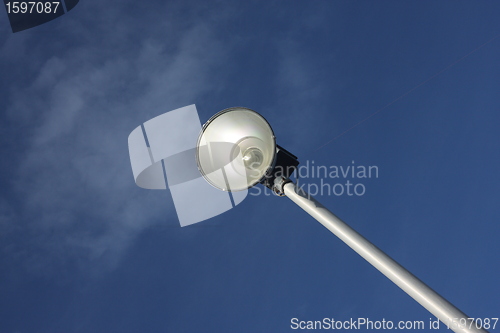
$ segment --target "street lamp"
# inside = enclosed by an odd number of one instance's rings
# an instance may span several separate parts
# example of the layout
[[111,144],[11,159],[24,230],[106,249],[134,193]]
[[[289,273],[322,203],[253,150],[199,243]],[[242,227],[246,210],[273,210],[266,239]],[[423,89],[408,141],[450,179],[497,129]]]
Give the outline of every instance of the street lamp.
[[457,333],[488,332],[478,327],[474,321],[373,244],[336,216],[306,192],[294,184],[289,178],[299,163],[295,156],[276,144],[275,136],[269,123],[255,111],[240,106],[221,111],[212,117],[203,127],[198,141],[196,158],[199,170],[208,183],[221,190],[228,191],[245,190],[259,183],[269,188],[278,195],[286,196],[318,221],[430,312]]

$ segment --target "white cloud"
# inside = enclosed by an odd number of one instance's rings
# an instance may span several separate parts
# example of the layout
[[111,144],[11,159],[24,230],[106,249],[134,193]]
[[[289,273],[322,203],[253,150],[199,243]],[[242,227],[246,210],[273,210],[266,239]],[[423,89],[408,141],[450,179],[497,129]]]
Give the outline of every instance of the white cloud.
[[[222,63],[224,56],[211,30],[201,22],[187,26],[184,31],[176,31],[175,37],[162,39],[156,30],[166,23],[145,27],[144,32],[152,31],[150,37],[137,36],[138,25],[127,26],[114,14],[109,14],[108,20],[83,31],[81,20],[70,23],[74,30],[70,37],[82,41],[53,56],[33,39],[25,38],[37,51],[17,62],[29,62],[32,57],[44,57],[31,80],[12,82],[16,89],[7,108],[8,122],[24,128],[26,141],[19,142],[17,176],[12,181],[16,202],[6,205],[4,210],[12,213],[2,215],[1,226],[3,230],[12,229],[9,225],[17,225],[17,236],[25,240],[8,244],[3,247],[11,255],[17,254],[30,269],[42,274],[47,274],[68,262],[77,262],[84,270],[95,266],[108,269],[113,267],[136,236],[144,229],[159,223],[178,224],[176,215],[165,191],[147,191],[135,187],[128,157],[127,138],[130,131],[143,122],[157,115],[195,102],[197,98],[210,91],[210,78]],[[103,43],[89,39],[89,34],[109,39],[110,46],[115,44],[116,31],[111,34],[111,19],[115,19],[120,38],[132,37],[125,49],[121,43],[118,50],[102,49]],[[23,248],[26,242],[30,243],[30,249]]]

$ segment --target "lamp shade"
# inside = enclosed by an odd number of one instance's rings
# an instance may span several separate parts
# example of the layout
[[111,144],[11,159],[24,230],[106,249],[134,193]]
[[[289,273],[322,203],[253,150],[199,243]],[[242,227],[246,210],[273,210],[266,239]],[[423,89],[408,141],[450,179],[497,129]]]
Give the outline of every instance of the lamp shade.
[[262,181],[273,168],[276,156],[276,147],[275,136],[269,123],[259,114],[251,109],[240,107],[235,107],[221,111],[213,116],[203,127],[198,140],[196,155],[198,167],[203,177],[213,186],[224,191],[238,191],[247,189]]

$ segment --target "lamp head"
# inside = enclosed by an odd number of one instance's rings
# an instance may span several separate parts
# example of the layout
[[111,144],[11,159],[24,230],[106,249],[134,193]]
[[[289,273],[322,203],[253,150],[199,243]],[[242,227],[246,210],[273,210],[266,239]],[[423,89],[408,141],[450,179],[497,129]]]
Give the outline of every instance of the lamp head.
[[247,189],[262,181],[273,169],[276,158],[276,143],[273,131],[269,124],[263,117],[253,110],[242,107],[235,107],[221,111],[213,116],[203,127],[198,140],[196,155],[198,167],[204,178],[213,186],[224,191],[239,191]]

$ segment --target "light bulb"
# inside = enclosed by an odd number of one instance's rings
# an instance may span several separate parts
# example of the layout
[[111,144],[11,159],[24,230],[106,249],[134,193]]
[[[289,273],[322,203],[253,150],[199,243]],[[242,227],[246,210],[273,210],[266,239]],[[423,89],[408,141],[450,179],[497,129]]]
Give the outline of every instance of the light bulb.
[[262,165],[264,158],[263,154],[261,150],[255,147],[251,147],[246,150],[243,155],[243,161],[246,168],[250,170],[257,170]]

